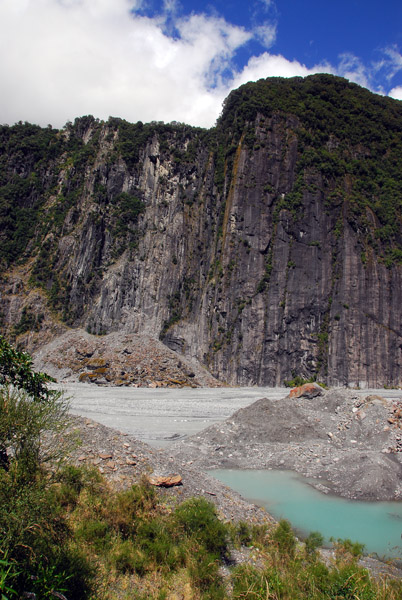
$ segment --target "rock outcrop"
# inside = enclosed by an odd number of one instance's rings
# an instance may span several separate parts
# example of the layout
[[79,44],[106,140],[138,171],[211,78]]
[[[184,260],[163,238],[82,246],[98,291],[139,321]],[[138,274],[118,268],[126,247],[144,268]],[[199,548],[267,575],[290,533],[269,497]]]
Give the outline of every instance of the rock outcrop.
[[302,397],[311,398],[322,395],[323,391],[322,387],[317,384],[313,383],[306,383],[306,384],[294,388],[290,390],[289,397],[292,398],[298,398]]
[[315,76],[304,79],[268,80],[245,86],[229,96],[217,127],[209,132],[177,124],[131,125],[116,118],[104,123],[87,116],[57,132],[26,125],[1,128],[1,261],[0,304],[3,331],[33,352],[70,328],[82,327],[97,336],[117,331],[159,339],[172,350],[207,367],[214,376],[233,385],[278,385],[293,377],[316,378],[333,385],[355,385],[377,387],[402,385],[402,331],[401,202],[400,177],[402,108],[398,101],[379,97],[336,77]]

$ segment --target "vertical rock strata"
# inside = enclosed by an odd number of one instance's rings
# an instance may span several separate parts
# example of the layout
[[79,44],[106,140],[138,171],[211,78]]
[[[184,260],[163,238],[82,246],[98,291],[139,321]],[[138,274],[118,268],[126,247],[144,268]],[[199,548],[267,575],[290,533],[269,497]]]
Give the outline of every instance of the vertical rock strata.
[[[116,118],[104,123],[87,116],[50,135],[43,157],[31,156],[34,150],[12,151],[12,134],[19,128],[2,128],[3,192],[1,203],[6,204],[5,185],[26,184],[16,201],[22,211],[33,210],[36,216],[26,234],[26,245],[13,245],[8,256],[3,253],[0,301],[4,330],[32,347],[66,327],[81,327],[98,334],[121,330],[160,338],[167,346],[204,364],[216,377],[235,385],[278,385],[295,376],[315,377],[330,384],[372,386],[401,385],[402,334],[401,329],[402,282],[401,185],[378,174],[382,169],[388,176],[402,136],[402,108],[399,102],[380,98],[331,76],[315,76],[289,81],[298,106],[288,106],[282,80],[269,80],[246,86],[229,96],[216,129],[206,131],[181,125],[130,125]],[[384,141],[368,135],[366,125],[374,120],[356,118],[353,107],[359,99],[382,111],[387,108],[382,129],[389,135]],[[325,120],[330,102],[341,105],[341,122],[353,128],[354,137]],[[4,227],[0,237],[12,240],[16,230]],[[261,100],[261,90],[272,95]]]

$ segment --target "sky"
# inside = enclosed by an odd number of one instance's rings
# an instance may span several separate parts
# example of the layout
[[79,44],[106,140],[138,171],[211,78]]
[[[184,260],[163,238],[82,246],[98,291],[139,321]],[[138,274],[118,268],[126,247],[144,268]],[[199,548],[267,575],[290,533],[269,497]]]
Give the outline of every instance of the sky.
[[402,1],[397,0],[212,0],[208,3],[195,0],[0,0],[0,123],[10,125],[21,120],[47,126],[60,127],[79,116],[91,114],[105,121],[110,116],[121,117],[131,122],[176,121],[204,127],[213,127],[221,111],[223,101],[230,91],[244,83],[272,76],[291,77],[323,72],[342,76],[375,92],[402,100]]

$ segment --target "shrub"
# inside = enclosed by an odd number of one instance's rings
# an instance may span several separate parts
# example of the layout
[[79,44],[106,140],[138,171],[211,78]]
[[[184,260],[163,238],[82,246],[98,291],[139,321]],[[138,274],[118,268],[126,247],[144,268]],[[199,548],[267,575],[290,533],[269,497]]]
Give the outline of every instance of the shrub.
[[69,547],[70,533],[59,506],[54,500],[54,495],[49,488],[49,480],[39,474],[31,483],[16,481],[12,471],[0,470],[0,549],[8,553],[9,559],[18,574],[12,587],[18,592],[19,598],[24,592],[37,593],[39,598],[45,598],[50,589],[61,592],[65,589],[74,590],[74,596],[77,600],[85,598],[89,590],[93,572],[86,560],[78,551],[72,551]]
[[27,352],[18,351],[10,344],[6,340],[4,336],[0,335],[0,386],[6,386],[11,385],[20,390],[24,390],[32,399],[39,401],[45,401],[52,397],[56,396],[59,394],[48,387],[48,384],[56,380],[44,373],[34,371],[32,367],[32,359]]
[[189,564],[189,573],[194,585],[201,591],[202,597],[211,600],[223,600],[225,596],[221,577],[219,574],[219,562],[214,555],[206,551],[204,547],[199,547],[193,554]]
[[218,519],[214,505],[203,498],[194,498],[184,502],[175,510],[175,519],[177,524],[187,536],[192,537],[200,544],[205,547],[207,551],[217,556],[227,552],[228,537],[225,525]]
[[143,551],[135,547],[134,543],[130,540],[126,540],[115,546],[115,547],[111,554],[111,563],[118,572],[125,573],[132,573],[136,572],[138,575],[142,576],[146,574],[147,559]]
[[266,570],[258,569],[250,565],[241,565],[233,570],[233,600],[239,600],[245,598],[251,598],[256,600],[270,598],[275,599],[284,597],[282,595],[283,584],[279,572],[273,567],[267,568]]
[[349,538],[343,539],[339,539],[330,538],[330,540],[334,545],[336,553],[338,559],[350,558],[357,559],[362,556],[364,549],[364,544],[357,542],[352,542]]
[[110,546],[111,540],[111,531],[108,523],[100,518],[93,517],[82,521],[75,531],[75,537],[76,541],[82,544],[92,544],[95,550],[98,551],[102,550],[104,552]]
[[291,528],[290,524],[287,520],[281,519],[276,528],[271,535],[271,539],[279,551],[280,555],[289,557],[293,557],[295,553],[296,543],[296,539]]
[[334,569],[330,574],[330,582],[328,591],[330,598],[346,600],[355,600],[357,597],[360,600],[377,600],[377,596],[371,580],[367,571],[363,569],[359,569],[352,565],[347,565],[339,569]]
[[64,455],[65,449],[62,438],[68,425],[67,404],[61,395],[57,394],[50,397],[45,401],[36,401],[24,391],[20,391],[4,385],[0,390],[0,449],[2,453],[2,464],[5,469],[12,469],[18,479],[30,481],[43,463],[52,461]]
[[77,502],[79,495],[85,484],[85,472],[83,468],[79,468],[69,464],[64,466],[56,473],[55,480],[59,485],[53,489],[56,498],[60,505],[73,507]]
[[321,547],[324,541],[323,536],[318,532],[311,532],[305,540],[305,550],[307,555],[311,557],[316,555],[317,548]]
[[247,545],[251,543],[252,537],[252,529],[249,523],[242,521],[235,524],[232,529],[232,538],[234,543],[240,545]]
[[[7,470],[10,466],[10,455],[17,475],[30,481],[38,469],[40,462],[58,458],[63,454],[64,450],[61,440],[68,425],[68,403],[60,392],[50,389],[48,384],[55,380],[44,373],[35,372],[32,367],[32,359],[27,353],[16,350],[0,335],[0,465]],[[44,443],[51,434],[50,443]]]
[[297,387],[301,386],[307,383],[316,383],[320,386],[325,389],[328,389],[327,385],[322,382],[318,381],[317,382],[315,377],[312,377],[308,379],[304,379],[303,377],[297,375],[290,380],[285,380],[283,383],[285,387],[291,387],[289,388]]
[[14,582],[19,573],[15,569],[15,565],[11,562],[7,560],[8,551],[3,554],[3,560],[0,560],[0,585],[1,599],[4,600],[17,596],[16,590],[10,587]]
[[52,487],[52,482],[43,470],[43,463],[63,456],[65,448],[62,439],[68,424],[67,411],[69,406],[61,394],[48,388],[51,378],[44,374],[33,372],[31,358],[25,353],[17,351],[0,336],[0,443],[1,459],[0,478],[0,549],[7,555],[11,565],[15,582],[14,587],[19,597],[29,594],[35,594],[40,598],[48,598],[52,592],[62,593],[68,589],[76,600],[85,599],[89,590],[92,571],[81,555],[69,548],[69,531]]
[[170,571],[184,564],[185,560],[185,550],[186,540],[179,537],[174,531],[169,522],[164,519],[158,514],[155,518],[142,522],[139,527],[137,535],[135,539],[137,544],[145,553],[150,563],[157,566],[160,569]]
[[157,499],[155,489],[148,483],[143,482],[141,484],[132,486],[129,490],[122,491],[116,496],[110,495],[106,502],[108,515],[107,517],[111,526],[125,539],[136,534],[140,520],[144,517],[149,517],[150,513],[154,510],[157,504]]

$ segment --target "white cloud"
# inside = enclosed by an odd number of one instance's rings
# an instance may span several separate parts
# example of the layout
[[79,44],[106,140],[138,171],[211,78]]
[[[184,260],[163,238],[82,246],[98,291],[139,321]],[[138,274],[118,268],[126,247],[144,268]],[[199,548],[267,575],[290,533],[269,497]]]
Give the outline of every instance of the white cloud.
[[242,72],[237,74],[233,82],[233,86],[236,87],[249,81],[255,81],[270,76],[274,77],[277,76],[283,77],[304,76],[317,72],[320,68],[309,69],[297,61],[290,61],[280,55],[273,55],[268,53],[264,53],[257,57],[252,57]]
[[143,16],[138,12],[144,0],[0,0],[0,80],[3,86],[0,101],[0,123],[13,123],[19,120],[59,126],[79,115],[90,114],[105,119],[110,115],[123,117],[130,121],[174,120],[207,127],[213,125],[230,90],[245,82],[271,76],[303,76],[316,72],[336,72],[365,85],[364,66],[354,57],[345,54],[338,69],[321,63],[310,69],[297,61],[267,52],[251,58],[241,71],[235,68],[235,53],[252,39],[262,41],[268,49],[275,40],[276,26],[270,21],[249,30],[233,25],[216,15],[195,14],[185,17],[177,17],[179,4],[176,0],[164,0],[161,13],[153,18]]
[[384,53],[388,58],[383,61],[383,65],[387,69],[388,73],[387,78],[390,80],[400,71],[402,70],[402,55],[399,51],[396,46],[385,48]]
[[276,25],[270,23],[266,23],[266,24],[259,26],[254,29],[254,33],[257,38],[262,44],[267,49],[271,47],[274,43],[276,39],[276,35],[277,31]]
[[0,122],[14,122],[21,119],[59,126],[78,115],[91,113],[102,118],[112,115],[121,116],[130,120],[173,120],[188,121],[207,126],[214,122],[223,99],[222,74],[229,65],[235,51],[252,37],[252,33],[228,23],[223,19],[198,15],[180,19],[175,24],[180,36],[170,37],[164,33],[164,17],[147,18],[131,12],[139,7],[139,3],[129,0],[2,0],[0,8],[0,76],[2,83],[2,97],[0,101]]
[[362,62],[358,57],[350,53],[344,53],[340,55],[340,61],[336,70],[337,74],[350,80],[362,86],[369,87],[370,71]]
[[402,86],[398,86],[390,90],[389,95],[391,97],[398,100],[402,100]]

